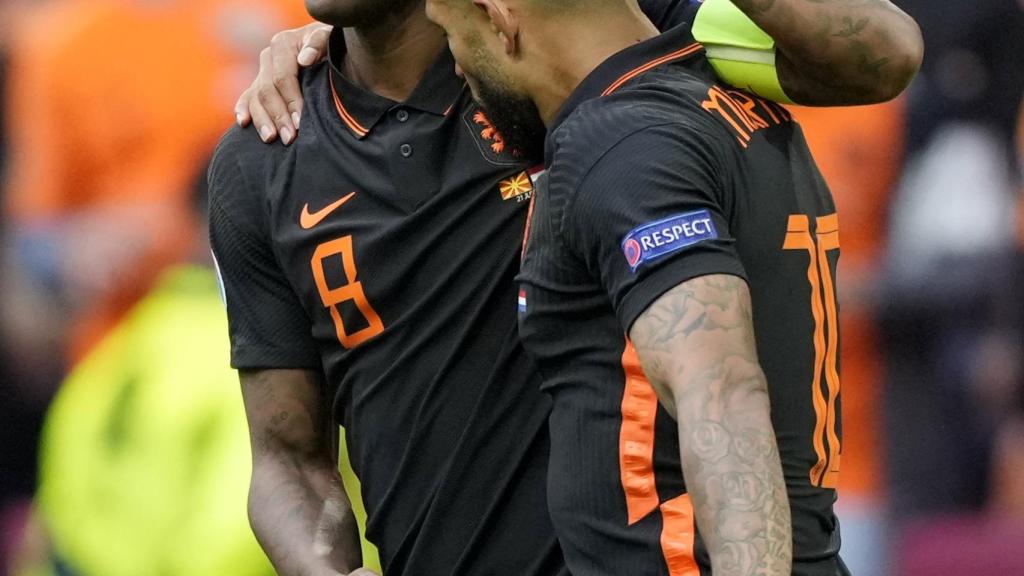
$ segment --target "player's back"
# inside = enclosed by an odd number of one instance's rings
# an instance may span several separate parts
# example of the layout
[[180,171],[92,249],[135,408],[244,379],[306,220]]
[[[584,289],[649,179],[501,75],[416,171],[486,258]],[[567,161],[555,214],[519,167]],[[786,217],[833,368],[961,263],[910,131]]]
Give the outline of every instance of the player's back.
[[[550,501],[556,530],[573,574],[661,574],[690,553],[705,575],[711,570],[702,540],[676,543],[691,511],[680,471],[678,430],[668,413],[657,404],[623,332],[665,291],[699,275],[728,274],[746,277],[751,290],[758,354],[768,382],[773,418],[793,515],[795,575],[833,576],[846,573],[838,557],[839,529],[832,509],[840,447],[836,310],[834,288],[838,235],[834,205],[797,126],[782,107],[711,82],[681,32],[672,33],[615,55],[586,80],[560,114],[548,143],[548,184],[539,193],[522,275],[521,333],[529,351],[535,354],[553,399]],[[661,554],[667,566],[657,569],[642,557]],[[741,492],[750,486],[735,486],[739,499],[757,495]],[[618,551],[595,557],[593,550]]]

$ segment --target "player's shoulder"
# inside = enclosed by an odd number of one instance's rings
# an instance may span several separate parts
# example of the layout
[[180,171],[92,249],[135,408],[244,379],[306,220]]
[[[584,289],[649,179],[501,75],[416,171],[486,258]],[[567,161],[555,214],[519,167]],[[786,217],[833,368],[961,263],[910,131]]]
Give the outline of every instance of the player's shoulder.
[[327,154],[323,145],[325,131],[329,130],[325,121],[334,111],[323,103],[331,101],[326,64],[321,64],[303,72],[301,84],[306,105],[303,112],[304,121],[295,142],[286,147],[279,139],[269,144],[261,140],[255,127],[251,125],[244,128],[234,125],[224,133],[215,149],[209,166],[210,200],[211,211],[219,211],[233,223],[264,234],[267,228],[269,212],[292,188],[296,165],[301,159],[315,170],[322,165],[322,160]]
[[236,125],[227,130],[215,149],[208,168],[209,198],[212,225],[221,225],[227,221],[251,234],[261,233],[265,222],[264,208],[269,191],[267,185],[282,155],[281,144],[266,144],[261,141],[254,126],[243,128]]
[[695,15],[701,4],[699,0],[639,0],[638,4],[642,12],[662,31],[666,31],[681,25],[691,26]]
[[[317,127],[317,122],[308,122],[303,124],[304,129],[299,132],[299,141],[291,147],[284,146],[278,139],[268,145],[260,139],[256,127],[251,124],[244,128],[234,125],[223,134],[215,150],[211,164],[211,176],[223,175],[227,172],[239,172],[251,178],[269,175],[282,164],[286,164],[299,144],[312,137]],[[303,114],[308,117],[327,114],[317,108],[319,103],[324,99],[328,84],[325,79],[327,72],[326,64],[322,63],[301,73],[301,87],[307,107]]]
[[260,180],[277,159],[280,154],[276,149],[281,145],[267,144],[261,141],[255,127],[251,125],[244,128],[234,125],[225,132],[216,146],[210,162],[209,175],[212,195],[222,196],[233,192],[240,186],[250,187]]
[[251,125],[244,128],[233,124],[221,137],[215,149],[211,162],[215,165],[223,167],[248,164],[256,162],[260,155],[267,151],[268,146],[260,140],[255,126]]
[[551,166],[558,165],[582,176],[599,162],[629,162],[629,166],[623,165],[624,170],[642,169],[645,164],[673,165],[679,159],[676,155],[680,149],[704,150],[708,152],[728,154],[730,135],[702,104],[714,84],[701,77],[679,68],[644,74],[613,93],[581,103],[551,135],[553,154]]

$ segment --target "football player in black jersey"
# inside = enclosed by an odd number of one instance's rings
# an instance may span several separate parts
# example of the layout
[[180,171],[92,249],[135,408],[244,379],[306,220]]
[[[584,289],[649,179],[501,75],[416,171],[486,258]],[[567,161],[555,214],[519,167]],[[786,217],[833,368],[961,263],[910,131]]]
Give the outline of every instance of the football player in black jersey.
[[[660,34],[630,0],[427,0],[427,16],[446,29],[450,47],[473,92],[510,148],[533,151],[546,131],[544,173],[534,191],[518,292],[520,338],[537,363],[552,400],[548,496],[551,519],[571,573],[578,575],[694,575],[844,576],[850,574],[839,556],[840,530],[833,511],[841,453],[840,391],[835,280],[839,246],[838,222],[832,197],[812,159],[799,127],[782,106],[717,83],[689,29],[681,26]],[[872,10],[892,9],[882,0]]]
[[[532,184],[528,171],[535,163],[509,145],[470,97],[455,69],[441,30],[425,19],[422,0],[350,1],[312,3],[314,14],[340,26],[330,37],[330,62],[309,70],[302,79],[306,107],[299,132],[280,133],[293,146],[262,146],[268,130],[234,130],[225,137],[211,166],[211,236],[225,288],[231,331],[233,364],[240,369],[255,458],[249,510],[256,534],[281,574],[336,574],[354,571],[360,562],[353,521],[335,467],[330,430],[344,423],[354,467],[361,477],[368,514],[367,537],[379,546],[387,574],[557,574],[566,571],[546,510],[547,400],[539,391],[540,380],[516,337],[516,274]],[[686,19],[687,2],[645,0],[648,15],[662,27]],[[836,101],[852,98],[849,92],[832,92]],[[272,50],[263,55],[264,65],[276,61]],[[257,93],[273,96],[275,89],[262,85]]]

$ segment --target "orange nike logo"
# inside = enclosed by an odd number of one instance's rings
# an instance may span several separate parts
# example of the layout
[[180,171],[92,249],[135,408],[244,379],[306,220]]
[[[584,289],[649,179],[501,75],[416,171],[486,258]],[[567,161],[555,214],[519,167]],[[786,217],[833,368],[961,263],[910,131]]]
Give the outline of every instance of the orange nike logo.
[[333,212],[344,204],[354,196],[356,192],[352,192],[342,198],[324,208],[314,213],[310,214],[308,202],[303,208],[300,218],[300,224],[302,228],[307,230],[313,228],[321,222]]

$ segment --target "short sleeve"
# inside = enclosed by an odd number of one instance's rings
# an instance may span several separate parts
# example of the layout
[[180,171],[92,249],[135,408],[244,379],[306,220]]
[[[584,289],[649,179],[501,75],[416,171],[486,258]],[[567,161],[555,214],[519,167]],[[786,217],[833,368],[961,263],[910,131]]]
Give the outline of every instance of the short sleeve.
[[309,317],[287,279],[271,246],[269,232],[262,206],[265,197],[261,188],[253,185],[243,176],[242,165],[247,156],[237,146],[240,132],[236,129],[225,138],[214,157],[209,170],[210,192],[210,238],[228,314],[232,366],[241,369],[275,368],[286,369],[317,368],[321,366],[320,356],[312,336]]
[[692,23],[701,3],[696,0],[639,0],[639,6],[644,13],[657,27],[662,33],[686,22]]
[[730,229],[729,206],[724,205],[726,171],[731,157],[720,142],[721,136],[706,127],[670,123],[646,128],[625,137],[599,159],[581,180],[564,213],[563,230],[568,246],[579,254],[593,274],[599,277],[610,297],[624,329],[628,332],[636,318],[665,292],[690,279],[711,274],[727,274],[746,278]]

